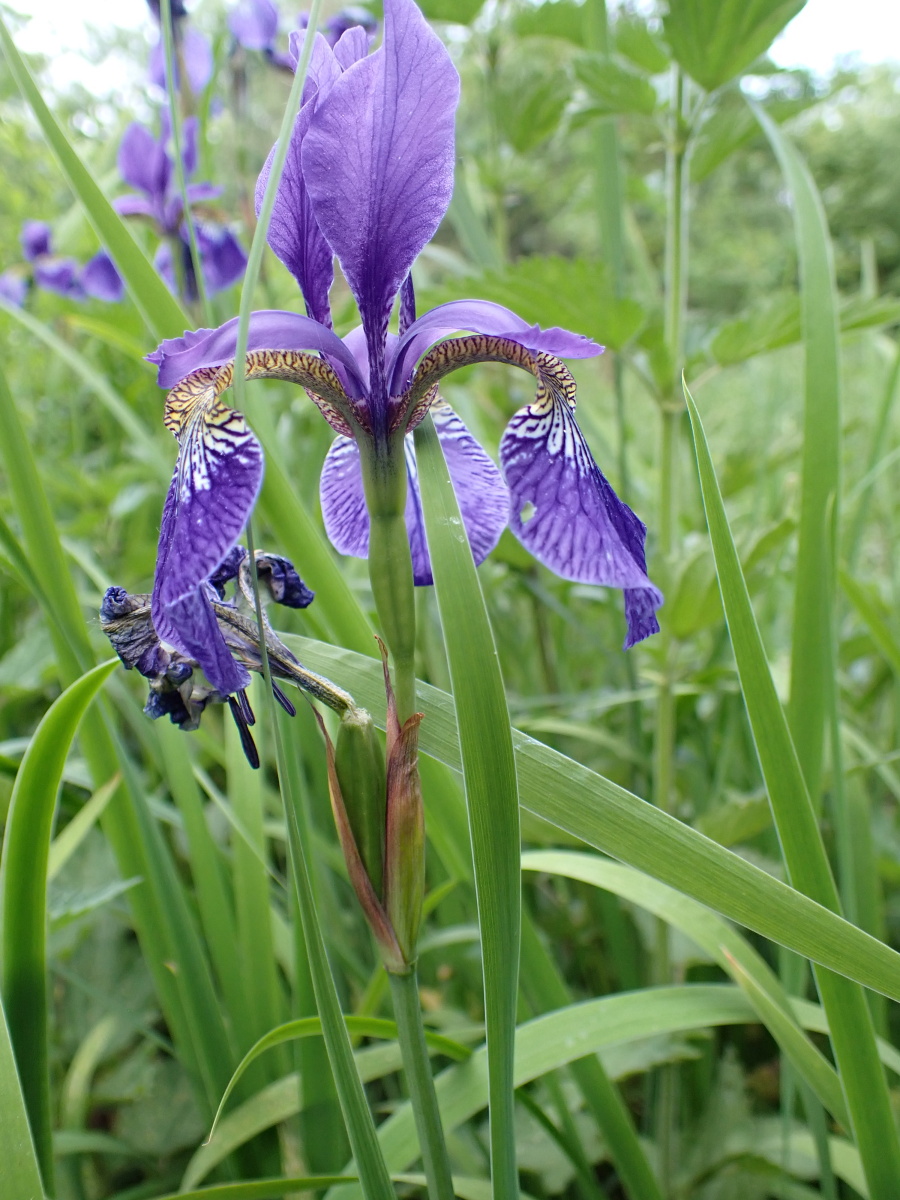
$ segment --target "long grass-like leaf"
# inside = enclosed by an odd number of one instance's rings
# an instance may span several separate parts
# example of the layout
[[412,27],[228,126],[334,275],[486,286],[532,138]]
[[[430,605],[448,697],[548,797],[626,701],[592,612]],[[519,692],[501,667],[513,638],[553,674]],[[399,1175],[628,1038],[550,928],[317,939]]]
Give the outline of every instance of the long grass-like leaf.
[[29,1125],[29,1121],[2,1003],[0,1003],[0,1161],[3,1165],[4,1188],[18,1200],[43,1200],[44,1193],[38,1161]]
[[[677,985],[614,994],[567,1007],[523,1023],[517,1028],[514,1078],[517,1088],[585,1055],[602,1051],[616,1043],[711,1026],[738,1024],[757,1021],[756,1011],[738,987],[720,985]],[[479,1049],[467,1063],[448,1067],[435,1081],[443,1122],[448,1133],[480,1111],[487,1099],[488,1087],[486,1053]],[[418,1154],[413,1115],[409,1104],[404,1104],[381,1127],[378,1134],[391,1171],[402,1171]],[[332,1193],[334,1200],[349,1200],[352,1190],[340,1188]]]
[[[750,724],[789,874],[794,886],[836,912],[840,910],[838,897],[804,777],[773,682],[698,413],[685,386],[699,468],[702,491],[725,611]],[[817,985],[828,1016],[832,1042],[855,1137],[873,1200],[889,1200],[900,1177],[900,1148],[883,1071],[878,1058],[871,1016],[863,990],[848,980],[828,971],[816,970]]]
[[[892,998],[900,1000],[900,954],[816,902],[588,768],[514,729],[513,734],[522,807],[567,833],[675,888],[769,939]],[[289,634],[285,640],[308,666],[352,691],[358,702],[376,711],[381,683],[380,667],[363,655]],[[449,694],[421,682],[417,684],[418,703],[427,716],[420,728],[420,749],[459,771],[461,762],[453,701]]]
[[49,1064],[47,950],[47,879],[53,815],[64,766],[81,718],[97,692],[119,662],[112,660],[91,670],[62,693],[42,718],[19,768],[13,790],[0,863],[0,897],[2,901],[2,992],[12,1041],[44,1183],[49,1194],[54,1191]]
[[817,804],[821,783],[824,736],[834,681],[832,618],[835,577],[831,525],[838,513],[840,480],[840,376],[837,303],[832,256],[824,210],[812,177],[784,131],[757,105],[751,106],[776,155],[791,195],[800,266],[801,312],[804,352],[804,385],[802,483],[795,582],[791,665],[790,724],[797,755],[813,802]]
[[518,1186],[512,1082],[521,916],[520,835],[516,772],[505,692],[490,623],[456,499],[433,423],[429,417],[416,429],[415,442],[428,543],[453,689],[475,870],[475,882],[481,936],[490,1085],[492,1176],[496,1200],[514,1193]]

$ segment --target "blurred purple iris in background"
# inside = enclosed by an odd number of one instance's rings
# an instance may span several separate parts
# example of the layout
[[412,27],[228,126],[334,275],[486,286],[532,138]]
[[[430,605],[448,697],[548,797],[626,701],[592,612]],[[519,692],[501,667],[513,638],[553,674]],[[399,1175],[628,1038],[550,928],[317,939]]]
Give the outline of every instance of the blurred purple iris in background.
[[[628,647],[658,630],[655,612],[663,598],[647,577],[644,553],[645,526],[616,495],[598,468],[574,419],[575,384],[560,357],[585,358],[603,349],[582,336],[557,328],[542,330],[495,303],[475,300],[451,302],[417,318],[409,269],[444,217],[453,189],[454,121],[460,80],[447,52],[411,0],[385,0],[384,44],[371,55],[366,30],[352,27],[333,47],[318,34],[268,233],[270,246],[299,282],[308,314],[260,311],[251,315],[246,376],[287,378],[303,385],[338,435],[324,463],[320,489],[325,528],[338,551],[365,556],[370,527],[363,482],[407,472],[406,518],[416,583],[432,582],[410,430],[432,410],[476,562],[485,559],[507,524],[533,555],[565,579],[624,589]],[[263,474],[262,448],[240,414],[226,406],[221,396],[232,382],[237,319],[214,330],[199,330],[165,342],[148,358],[159,366],[159,385],[169,388],[165,422],[180,442],[178,460],[163,515],[152,604],[153,620],[162,640],[196,657],[219,692],[231,690],[205,591],[207,580],[234,546],[256,500]],[[536,399],[513,415],[500,443],[501,472],[438,393],[439,379],[458,367],[485,361],[505,362],[530,372],[537,381]],[[329,302],[335,255],[357,303],[363,324],[342,340],[333,332]],[[260,205],[272,159],[270,154],[256,190]],[[399,295],[399,336],[387,329]]]
[[[183,65],[190,91],[196,95],[204,90],[212,78],[214,67],[212,48],[209,41],[202,32],[191,26],[184,27],[188,15],[182,0],[171,0],[170,7],[176,59],[175,85],[176,90],[180,89],[180,67]],[[151,51],[148,67],[149,80],[161,89],[166,90],[165,41],[161,30],[160,37]],[[158,25],[161,25],[162,16],[160,0],[148,0],[148,6]]]
[[[187,230],[184,221],[184,208],[173,161],[169,153],[170,128],[167,113],[161,116],[162,132],[158,139],[144,126],[134,122],[126,131],[119,149],[118,164],[123,179],[138,191],[117,198],[113,205],[121,215],[146,217],[152,220],[163,241],[156,254],[155,265],[174,291],[180,274],[184,281],[187,300],[197,299],[197,288]],[[242,276],[246,266],[246,254],[228,227],[207,223],[196,223],[198,245],[207,291],[212,294],[231,285]],[[190,178],[197,169],[197,118],[189,118],[184,122],[182,156],[186,178]],[[218,198],[222,189],[208,182],[187,184],[187,198],[190,205]],[[173,253],[181,257],[177,268],[173,260]]]
[[228,26],[237,43],[248,50],[262,52],[272,64],[285,70],[293,70],[295,64],[289,55],[277,50],[276,45],[279,27],[279,15],[273,0],[239,0],[238,4],[228,13]]
[[76,301],[82,301],[91,298],[113,303],[122,300],[124,293],[124,284],[106,250],[101,250],[83,266],[73,257],[56,255],[53,251],[50,225],[43,221],[29,220],[23,224],[20,238],[25,266],[8,270],[0,274],[0,297],[18,308],[25,302],[30,281],[39,288]]

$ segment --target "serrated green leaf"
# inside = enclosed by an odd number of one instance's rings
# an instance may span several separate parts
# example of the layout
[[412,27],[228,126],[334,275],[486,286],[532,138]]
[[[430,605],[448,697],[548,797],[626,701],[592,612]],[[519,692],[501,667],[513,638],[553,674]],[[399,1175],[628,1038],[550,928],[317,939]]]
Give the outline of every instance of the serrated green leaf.
[[636,65],[649,74],[660,74],[669,67],[669,58],[662,40],[651,31],[645,19],[638,14],[620,10],[616,16],[613,33],[615,47],[618,53],[629,59]]
[[709,92],[736,76],[765,52],[778,34],[804,5],[805,0],[669,0],[668,12],[662,17],[665,36],[676,60],[691,77]]
[[577,58],[574,65],[576,77],[587,91],[589,98],[587,111],[594,115],[605,116],[633,113],[647,115],[652,114],[656,106],[656,90],[645,76],[616,62],[607,55],[599,54],[585,54]]

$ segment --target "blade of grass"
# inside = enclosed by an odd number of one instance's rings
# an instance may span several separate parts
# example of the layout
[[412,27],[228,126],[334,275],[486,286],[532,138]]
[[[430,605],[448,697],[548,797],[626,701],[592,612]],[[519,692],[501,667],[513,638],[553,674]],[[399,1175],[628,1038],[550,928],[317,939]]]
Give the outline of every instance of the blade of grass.
[[31,109],[66,179],[112,258],[149,330],[158,341],[181,334],[190,321],[137,243],[126,225],[100,189],[88,168],[84,165],[42,97],[27,65],[19,53],[4,21],[0,17],[0,42],[13,78],[22,96]]
[[[769,939],[896,1000],[900,1000],[900,954],[821,905],[631,793],[562,754],[514,729],[513,734],[522,806],[585,843],[665,883]],[[286,641],[309,667],[352,691],[358,702],[376,712],[382,676],[378,665],[364,655],[301,637],[286,635]],[[420,750],[459,771],[461,763],[453,700],[448,694],[421,681],[416,685],[419,703],[426,716],[420,728]]]
[[[742,690],[789,877],[799,890],[837,913],[841,907],[800,761],[774,686],[698,412],[686,386],[685,391],[695,443],[703,498],[724,606]],[[855,1138],[873,1200],[889,1200],[900,1177],[900,1148],[883,1071],[878,1058],[871,1016],[863,990],[840,975],[816,969],[817,986],[828,1016],[832,1042]]]
[[506,698],[494,640],[478,578],[443,455],[431,417],[426,417],[414,434],[427,538],[454,696],[475,871],[475,884],[481,935],[490,1090],[491,1166],[494,1195],[499,1199],[515,1193],[519,1185],[515,1147],[513,1076],[515,1026],[521,927],[520,836],[516,772]]
[[[212,1111],[226,1083],[234,1059],[189,905],[169,851],[147,809],[145,795],[132,764],[113,735],[109,715],[92,709],[85,715],[79,739],[95,785],[99,787],[121,769],[124,782],[106,809],[102,822],[123,878],[139,877],[145,882],[128,893],[136,929],[179,1053],[197,1085],[199,1100]],[[94,656],[86,622],[37,466],[5,375],[0,371],[0,450],[8,487],[22,531],[23,546],[40,587],[38,599],[46,608],[50,633],[63,683],[70,684],[93,665]],[[172,962],[179,964],[174,974],[169,966]]]
[[0,1161],[3,1165],[4,1186],[16,1200],[43,1200],[44,1191],[21,1085],[17,1072],[15,1059],[2,1003],[0,1001]]
[[[657,1200],[661,1195],[660,1187],[639,1139],[630,1113],[616,1086],[608,1077],[599,1059],[586,1057],[572,1064],[572,1074],[603,1136],[626,1193],[633,1200]],[[572,998],[565,980],[551,955],[543,944],[526,909],[523,913],[522,940],[522,985],[540,1014],[572,1004]],[[523,856],[522,864],[524,869],[527,856]]]
[[49,1060],[47,952],[47,877],[53,817],[64,766],[82,716],[108,676],[119,663],[114,659],[92,669],[62,693],[44,715],[22,760],[13,789],[0,861],[0,899],[2,903],[2,985],[3,999],[33,1137],[46,1190],[52,1195],[54,1187]]
[[523,855],[523,870],[544,871],[580,880],[611,891],[650,912],[685,934],[712,957],[745,990],[765,1025],[771,1013],[776,1013],[779,1033],[786,1027],[791,1031],[785,1038],[791,1058],[801,1075],[815,1080],[815,1090],[829,1109],[842,1123],[847,1124],[846,1107],[837,1074],[828,1062],[802,1034],[789,999],[780,982],[757,951],[722,918],[697,902],[632,869],[599,857],[578,852],[549,850],[529,852]]
[[135,456],[147,461],[163,482],[167,483],[170,474],[169,455],[164,453],[160,439],[153,436],[153,431],[136,415],[100,371],[44,323],[25,310],[14,307],[0,299],[0,309],[19,323],[56,355],[90,388],[103,406],[117,422],[127,437]]
[[804,351],[804,394],[801,504],[798,531],[791,660],[790,725],[796,751],[813,804],[818,808],[821,783],[824,734],[834,683],[832,615],[835,580],[830,510],[838,511],[840,483],[840,374],[837,306],[832,255],[824,210],[809,170],[784,132],[758,105],[750,106],[770,143],[784,175],[791,197],[800,269],[801,315]]

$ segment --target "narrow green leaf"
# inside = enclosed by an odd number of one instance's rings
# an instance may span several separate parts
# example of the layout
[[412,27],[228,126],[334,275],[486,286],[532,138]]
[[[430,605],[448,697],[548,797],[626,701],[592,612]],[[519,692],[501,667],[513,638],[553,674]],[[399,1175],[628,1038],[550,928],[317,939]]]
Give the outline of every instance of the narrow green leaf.
[[19,323],[54,353],[89,387],[100,402],[116,421],[128,438],[135,455],[147,461],[161,479],[167,482],[170,474],[169,456],[164,453],[161,441],[154,436],[152,431],[128,406],[124,400],[109,383],[101,371],[94,367],[76,350],[56,334],[51,328],[24,309],[16,308],[0,299],[0,309]]
[[414,435],[429,551],[453,689],[473,852],[482,952],[490,1090],[491,1157],[494,1194],[498,1199],[515,1193],[518,1186],[514,1129],[513,1064],[521,921],[520,840],[517,782],[506,697],[489,619],[453,488],[433,423],[427,416]]
[[[839,910],[838,896],[798,757],[776,692],[731,533],[699,415],[686,386],[685,393],[693,431],[703,497],[725,611],[751,728],[790,878],[798,888],[835,911]],[[816,970],[817,985],[828,1016],[832,1043],[845,1094],[853,1130],[873,1200],[889,1200],[900,1176],[900,1147],[884,1075],[878,1056],[870,1011],[863,991],[845,978],[827,971]]]
[[786,1046],[786,1051],[803,1077],[808,1079],[822,1101],[842,1124],[848,1124],[846,1107],[837,1074],[828,1062],[803,1035],[788,998],[780,982],[762,958],[744,938],[723,919],[704,906],[631,868],[584,853],[551,850],[530,852],[523,855],[523,869],[561,874],[607,889],[652,913],[687,935],[726,970],[745,991],[765,1024],[776,1023],[772,1033]]
[[53,1193],[53,1152],[52,1148],[48,1029],[47,930],[47,875],[53,815],[64,766],[82,716],[101,686],[118,664],[116,658],[89,671],[59,696],[43,717],[22,760],[13,789],[0,862],[0,899],[2,903],[2,992],[12,1041],[42,1175],[48,1192]]
[[0,1003],[0,1160],[2,1164],[4,1187],[15,1200],[44,1200],[44,1191],[15,1059],[2,1003]]
[[811,798],[817,807],[820,792],[825,725],[834,702],[833,596],[835,585],[834,549],[831,530],[838,519],[840,487],[840,373],[836,291],[831,248],[824,208],[809,170],[782,129],[758,106],[750,105],[778,159],[791,196],[800,267],[801,315],[804,349],[804,385],[802,483],[795,582],[791,664],[790,723],[793,739]]
[[115,793],[120,783],[120,776],[116,775],[110,780],[95,791],[91,797],[53,840],[49,850],[47,876],[48,882],[52,881],[97,822]]
[[289,1196],[299,1192],[312,1192],[346,1182],[355,1181],[356,1175],[317,1175],[274,1178],[246,1181],[240,1183],[220,1184],[205,1188],[176,1192],[158,1198],[158,1200],[270,1200],[274,1197]]
[[19,91],[31,109],[68,183],[85,210],[101,241],[108,250],[149,330],[158,341],[180,335],[191,322],[153,267],[125,224],[98,186],[91,172],[84,165],[42,97],[28,68],[18,51],[4,21],[0,17],[0,43]]
[[[238,1081],[253,1061],[266,1051],[290,1041],[311,1037],[322,1036],[322,1023],[320,1017],[308,1017],[287,1022],[271,1030],[258,1040],[246,1054],[236,1069],[223,1096],[210,1132],[210,1141],[214,1135],[220,1117]],[[372,1037],[390,1040],[397,1040],[397,1026],[395,1021],[379,1018],[348,1015],[344,1018],[348,1031],[356,1037]],[[472,1050],[461,1043],[426,1029],[425,1040],[431,1050],[459,1061],[465,1061],[471,1056]]]
[[[767,938],[894,999],[900,1000],[900,953],[676,819],[556,751],[514,729],[513,734],[522,807],[593,847],[667,884]],[[351,690],[358,702],[375,711],[382,686],[380,666],[364,656],[309,639],[287,635],[285,640],[309,667]],[[420,749],[458,771],[461,765],[453,701],[448,694],[420,681],[417,685],[418,702],[426,715],[420,729]]]
[[[731,985],[678,985],[609,995],[552,1012],[520,1025],[516,1031],[515,1082],[516,1088],[580,1058],[620,1043],[711,1026],[751,1023],[757,1020],[756,1012],[739,989]],[[447,1068],[435,1081],[443,1123],[448,1133],[476,1114],[486,1104],[488,1088],[486,1052],[479,1049],[467,1063]],[[401,1171],[419,1154],[413,1114],[407,1102],[379,1128],[379,1138],[391,1171]],[[353,1193],[343,1187],[332,1193],[333,1200],[348,1200]]]

